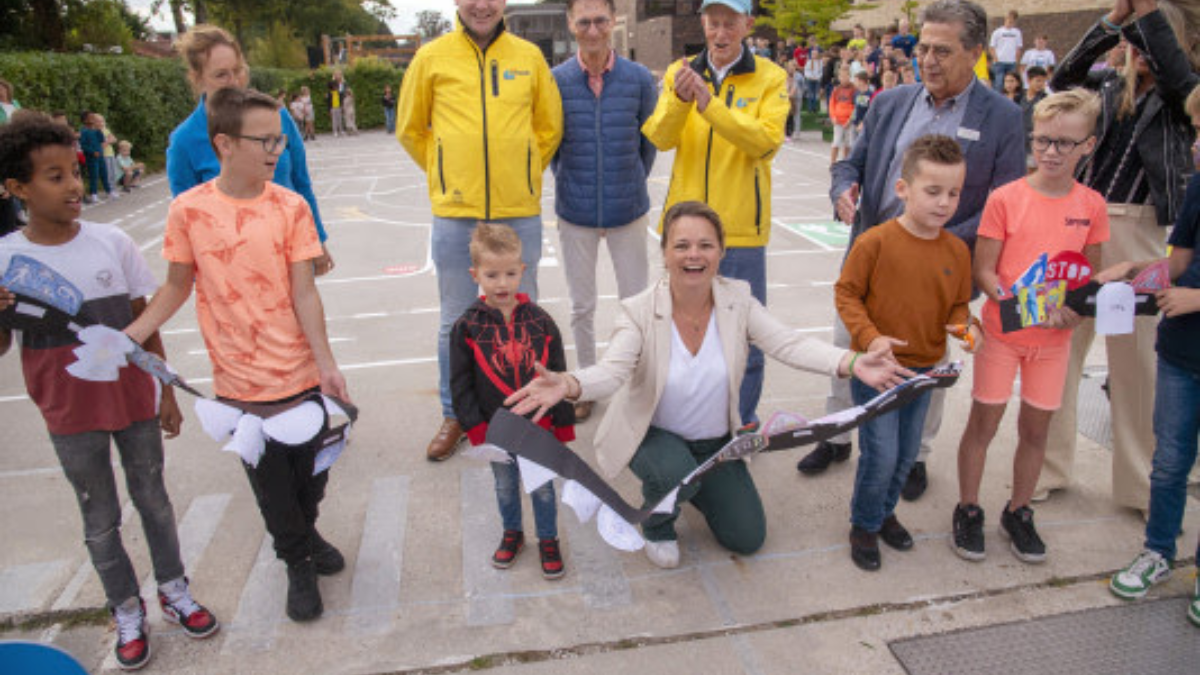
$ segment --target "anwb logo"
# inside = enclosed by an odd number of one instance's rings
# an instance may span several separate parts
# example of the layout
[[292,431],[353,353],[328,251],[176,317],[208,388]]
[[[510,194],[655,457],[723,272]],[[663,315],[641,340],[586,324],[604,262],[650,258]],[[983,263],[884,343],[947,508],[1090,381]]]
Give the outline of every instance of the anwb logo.
[[757,97],[752,98],[740,98],[736,100],[735,105],[738,108],[744,108],[753,102],[757,101]]
[[519,76],[528,76],[531,74],[530,71],[524,70],[505,70],[503,73],[503,79],[508,80],[512,80]]

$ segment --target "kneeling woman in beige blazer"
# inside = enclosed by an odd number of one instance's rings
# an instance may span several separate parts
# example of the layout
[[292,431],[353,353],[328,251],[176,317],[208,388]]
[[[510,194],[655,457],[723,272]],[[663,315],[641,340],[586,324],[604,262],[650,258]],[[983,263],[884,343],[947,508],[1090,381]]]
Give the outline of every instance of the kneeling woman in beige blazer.
[[[771,316],[751,294],[747,282],[716,276],[724,249],[724,232],[718,214],[700,202],[679,202],[664,217],[662,244],[666,275],[641,294],[625,300],[607,351],[599,364],[567,374],[547,371],[507,400],[517,414],[538,410],[538,416],[563,399],[589,401],[613,397],[593,442],[601,472],[611,479],[627,467],[640,479],[646,504],[658,503],[683,477],[727,443],[739,420],[737,396],[751,344],[788,366],[824,375],[853,376],[879,389],[899,384],[909,372],[880,354],[866,352],[852,362],[853,353],[800,335]],[[676,503],[689,501],[702,512],[716,539],[729,550],[744,555],[758,551],[765,538],[765,517],[758,493],[744,461],[717,466],[698,483],[680,491]],[[655,564],[668,569],[680,564],[674,524],[679,514],[678,506],[672,514],[658,514],[643,524],[647,555]]]

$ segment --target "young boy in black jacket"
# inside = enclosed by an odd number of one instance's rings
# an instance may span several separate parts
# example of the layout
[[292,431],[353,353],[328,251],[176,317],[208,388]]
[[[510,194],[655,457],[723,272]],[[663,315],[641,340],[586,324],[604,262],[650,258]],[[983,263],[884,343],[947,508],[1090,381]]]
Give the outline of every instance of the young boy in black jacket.
[[[479,222],[471,238],[472,275],[483,295],[455,322],[450,339],[451,392],[454,411],[473,446],[484,443],[489,419],[503,404],[504,399],[536,377],[535,364],[541,364],[549,370],[564,371],[566,364],[561,335],[552,317],[517,290],[526,267],[521,260],[521,240],[509,226]],[[514,457],[507,463],[492,462],[497,498],[504,529],[502,540],[492,559],[494,567],[506,569],[512,565],[524,542],[520,496],[520,473]],[[565,573],[557,537],[556,518],[556,498],[552,481],[531,492],[543,576],[548,579],[560,579]],[[574,412],[570,403],[560,402],[539,423],[563,442],[574,440]]]

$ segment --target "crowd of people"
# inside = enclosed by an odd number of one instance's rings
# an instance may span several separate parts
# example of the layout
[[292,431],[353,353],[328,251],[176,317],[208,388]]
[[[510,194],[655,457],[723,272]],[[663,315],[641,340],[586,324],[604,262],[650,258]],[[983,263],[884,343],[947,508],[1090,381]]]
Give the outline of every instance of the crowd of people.
[[[839,412],[948,362],[953,339],[972,355],[972,405],[956,454],[959,498],[949,518],[952,550],[970,562],[986,558],[981,485],[985,460],[1017,381],[1020,399],[1010,496],[999,512],[1000,531],[1018,560],[1039,564],[1050,554],[1035,525],[1033,504],[1073,485],[1075,397],[1095,322],[1053,302],[1033,326],[1006,329],[1000,308],[1021,292],[1025,270],[1040,256],[1074,256],[1101,282],[1124,281],[1163,264],[1173,285],[1156,293],[1162,317],[1138,317],[1130,335],[1106,337],[1113,427],[1113,500],[1146,518],[1144,550],[1109,582],[1120,598],[1140,598],[1172,572],[1200,425],[1200,187],[1191,146],[1200,117],[1200,9],[1174,0],[1117,0],[1058,64],[1041,36],[1025,54],[1015,12],[988,39],[986,12],[970,0],[935,0],[923,8],[918,34],[903,20],[879,38],[860,28],[840,50],[748,39],[755,23],[751,0],[703,0],[704,51],[673,63],[660,79],[612,49],[613,0],[568,0],[568,23],[578,54],[551,70],[539,48],[503,29],[503,0],[458,0],[458,28],[418,50],[397,95],[383,94],[388,129],[427,177],[432,212],[431,247],[440,304],[438,351],[441,424],[425,452],[430,461],[445,461],[464,443],[486,447],[489,420],[501,407],[528,416],[566,444],[603,399],[610,399],[592,438],[601,475],[634,474],[647,505],[656,504],[737,434],[758,432],[765,357],[830,378],[829,412]],[[0,265],[31,258],[82,290],[76,324],[106,324],[165,357],[157,330],[194,292],[218,399],[242,411],[282,410],[322,395],[349,404],[349,390],[329,347],[316,277],[334,269],[303,149],[312,132],[312,93],[304,89],[289,104],[248,88],[248,70],[239,44],[220,27],[196,26],[178,44],[199,104],[169,137],[167,171],[172,197],[163,244],[168,278],[158,285],[129,237],[116,228],[79,220],[83,201],[110,187],[105,149],[134,185],[141,169],[93,111],[78,134],[59,118],[17,111],[10,84],[0,81],[0,178],[28,212],[28,223],[0,240]],[[64,377],[77,336],[25,329],[20,346],[27,386],[79,501],[88,548],[118,627],[116,659],[124,669],[144,666],[150,654],[145,607],[122,541],[109,444],[115,440],[151,551],[163,614],[197,639],[214,634],[220,622],[191,595],[162,473],[162,435],[176,435],[182,418],[170,389],[127,367],[113,383]],[[836,285],[833,344],[797,334],[767,310],[767,255],[772,225],[773,161],[802,110],[824,106],[834,126],[830,202],[851,239]],[[915,546],[896,509],[926,492],[929,457],[943,420],[944,388],[862,424],[849,516],[849,558],[863,571],[882,569],[880,542],[900,552]],[[295,444],[264,438],[259,455],[243,459],[246,477],[288,577],[286,612],[294,621],[314,620],[324,612],[318,577],[342,571],[345,557],[316,530],[330,471],[318,467],[320,436]],[[767,540],[764,505],[747,464],[733,460],[679,491],[675,508],[643,523],[646,557],[663,569],[679,566],[678,505],[695,505],[721,547],[752,556]],[[555,182],[554,208],[578,362],[569,370],[561,330],[537,302],[543,228],[542,177],[548,167]],[[503,530],[491,564],[508,569],[524,547],[519,464],[501,450],[492,465]],[[557,533],[556,494],[550,482],[531,492],[542,574],[556,580],[567,573]],[[604,354],[596,353],[597,262],[602,241],[612,259],[622,308]],[[659,152],[673,151],[670,185],[659,222],[663,275],[652,279],[647,251],[651,206],[647,182]],[[810,478],[852,455],[847,435],[819,443],[796,466]],[[336,71],[328,90],[335,135],[354,132],[353,93]],[[1200,580],[1187,617],[1200,626]],[[0,311],[21,299],[0,286]],[[13,330],[0,327],[0,354],[13,343]],[[977,317],[970,303],[986,295]]]

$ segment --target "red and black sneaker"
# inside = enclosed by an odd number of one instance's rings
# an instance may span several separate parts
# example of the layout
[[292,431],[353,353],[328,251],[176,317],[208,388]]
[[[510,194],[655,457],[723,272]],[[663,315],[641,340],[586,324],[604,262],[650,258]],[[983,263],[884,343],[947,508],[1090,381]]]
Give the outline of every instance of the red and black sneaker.
[[119,668],[123,670],[136,670],[142,668],[149,662],[151,655],[148,626],[144,602],[139,598],[132,598],[120,606],[111,610],[116,623],[118,637],[114,652]]
[[565,575],[565,569],[562,558],[558,540],[556,539],[541,539],[539,542],[539,549],[542,572],[544,578],[551,580],[555,580],[560,578]]
[[523,547],[524,541],[524,536],[522,531],[512,530],[505,530],[500,544],[493,556],[492,561],[493,566],[500,569],[506,569],[512,566],[515,561],[517,555]]
[[207,609],[194,601],[190,593],[186,576],[159,586],[158,598],[164,619],[181,626],[188,637],[195,639],[202,639],[210,636],[219,630],[220,625],[215,616]]

